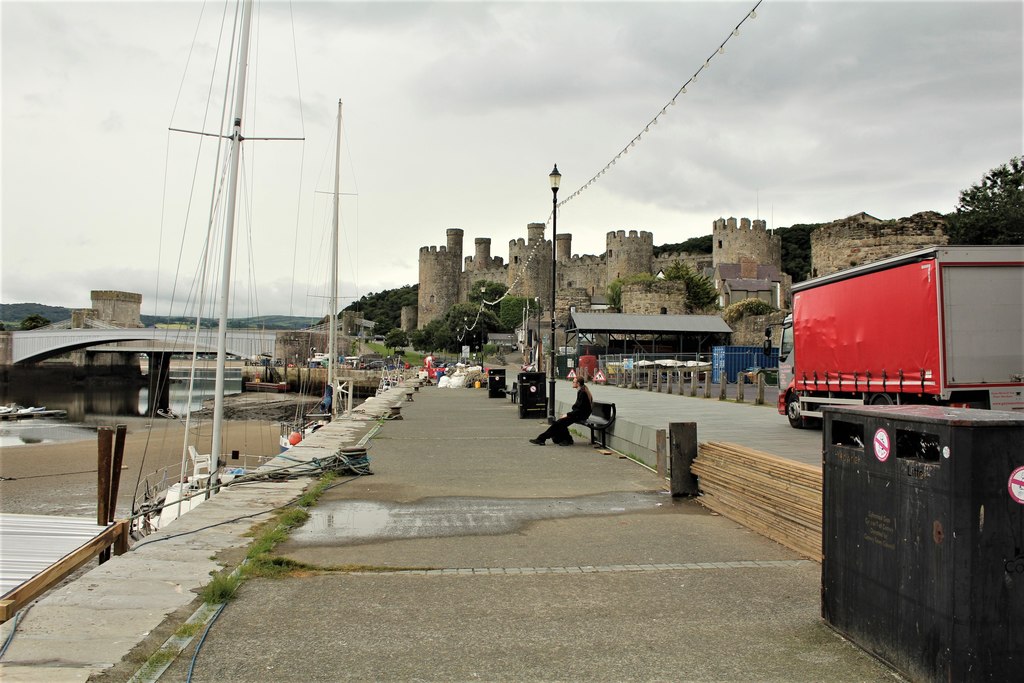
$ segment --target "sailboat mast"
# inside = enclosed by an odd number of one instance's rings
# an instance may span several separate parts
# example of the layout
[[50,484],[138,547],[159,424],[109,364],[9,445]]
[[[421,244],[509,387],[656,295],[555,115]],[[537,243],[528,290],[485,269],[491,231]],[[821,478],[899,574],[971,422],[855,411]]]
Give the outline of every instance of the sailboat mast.
[[[336,164],[335,169],[333,226],[331,244],[331,265],[332,273],[329,318],[330,323],[329,346],[328,383],[333,389],[334,383],[334,368],[338,357],[337,340],[337,321],[338,303],[337,299],[338,283],[338,246],[340,203],[340,157],[342,141],[342,100],[338,101]],[[338,397],[334,396],[331,406],[332,417],[337,414],[337,405]]]
[[211,448],[211,469],[219,469],[219,459],[223,449],[223,423],[228,320],[231,271],[231,259],[241,156],[241,123],[244,106],[252,4],[251,0],[243,0],[235,84],[236,88],[230,151],[231,157],[225,223],[219,306],[220,311],[218,335],[212,443]]

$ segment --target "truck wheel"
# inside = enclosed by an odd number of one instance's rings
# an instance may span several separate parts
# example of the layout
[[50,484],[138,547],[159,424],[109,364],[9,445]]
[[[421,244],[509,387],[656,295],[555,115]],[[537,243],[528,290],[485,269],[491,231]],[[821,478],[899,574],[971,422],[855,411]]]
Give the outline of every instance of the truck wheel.
[[891,395],[883,393],[879,393],[871,396],[869,400],[869,405],[894,405],[894,401]]
[[804,419],[801,415],[798,397],[794,396],[787,397],[786,408],[786,413],[790,426],[795,429],[803,429],[805,425]]

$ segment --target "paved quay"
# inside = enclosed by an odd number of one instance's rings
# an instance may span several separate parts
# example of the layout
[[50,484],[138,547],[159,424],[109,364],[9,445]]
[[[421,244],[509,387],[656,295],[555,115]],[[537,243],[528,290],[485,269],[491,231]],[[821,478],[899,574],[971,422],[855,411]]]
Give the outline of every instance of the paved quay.
[[[526,441],[545,427],[540,419],[519,420],[517,407],[482,390],[424,388],[402,410],[404,420],[387,422],[371,442],[372,476],[350,479],[328,491],[311,511],[311,519],[277,550],[281,555],[311,567],[285,579],[249,579],[212,626],[196,656],[194,644],[176,660],[163,679],[194,681],[464,681],[468,680],[651,681],[899,681],[887,667],[829,630],[819,617],[820,566],[687,500],[673,500],[653,472],[626,459],[596,451],[579,438],[575,447],[536,446]],[[749,431],[743,420],[733,418],[733,434]]]
[[[827,629],[819,617],[820,566],[687,500],[673,500],[651,469],[589,447],[584,436],[572,447],[536,446],[526,441],[545,427],[540,419],[519,420],[517,407],[504,399],[488,399],[486,390],[423,388],[407,403],[402,390],[381,401],[402,407],[402,421],[336,421],[294,451],[307,461],[369,436],[372,476],[343,479],[310,510],[311,518],[277,552],[310,567],[285,579],[248,579],[203,637],[197,635],[160,678],[164,681],[449,681],[460,680],[900,681],[887,667]],[[48,595],[27,611],[0,665],[3,681],[125,681],[138,670],[138,651],[153,651],[201,606],[195,595],[216,568],[236,565],[244,554],[249,526],[298,495],[308,479],[226,491],[136,548]],[[698,421],[700,438],[739,441],[759,414],[786,422],[769,408],[595,386],[598,400],[613,391],[622,417]],[[713,431],[696,411],[730,412]],[[570,398],[570,385],[559,382],[560,398]],[[120,661],[135,647],[135,662]]]

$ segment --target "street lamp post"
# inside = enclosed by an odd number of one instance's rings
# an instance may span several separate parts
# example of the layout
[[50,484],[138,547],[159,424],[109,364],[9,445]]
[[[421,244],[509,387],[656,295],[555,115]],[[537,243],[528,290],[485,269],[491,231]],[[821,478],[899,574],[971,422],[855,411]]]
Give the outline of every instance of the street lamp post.
[[552,232],[551,293],[550,310],[551,322],[550,326],[549,369],[549,392],[548,415],[549,422],[553,422],[555,418],[555,376],[556,371],[555,358],[555,341],[556,325],[555,321],[556,299],[556,247],[557,225],[557,195],[561,177],[556,164],[549,175],[550,185],[552,193]]

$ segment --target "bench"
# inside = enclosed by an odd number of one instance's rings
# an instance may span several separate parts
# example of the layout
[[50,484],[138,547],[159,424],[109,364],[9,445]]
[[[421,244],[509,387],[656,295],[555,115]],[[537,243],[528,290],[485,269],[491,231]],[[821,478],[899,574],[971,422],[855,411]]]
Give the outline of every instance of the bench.
[[602,448],[606,448],[606,431],[611,427],[615,420],[616,414],[616,408],[614,403],[593,402],[591,415],[583,422],[583,426],[589,427],[591,432],[590,444],[599,444]]

